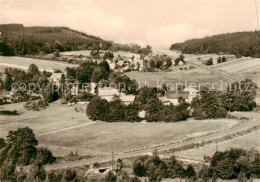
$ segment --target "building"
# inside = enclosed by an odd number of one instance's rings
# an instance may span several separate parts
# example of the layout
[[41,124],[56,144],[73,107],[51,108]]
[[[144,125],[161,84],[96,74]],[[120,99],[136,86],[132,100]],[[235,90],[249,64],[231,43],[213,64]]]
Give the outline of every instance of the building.
[[168,91],[165,95],[164,97],[159,97],[159,101],[160,100],[162,101],[164,105],[169,105],[171,103],[175,105],[178,105],[179,103],[179,98],[181,98],[185,99],[186,102],[191,103],[193,99],[199,95],[199,91],[195,88],[193,87],[189,87],[179,91]]
[[74,96],[78,95],[79,91],[79,89],[78,84],[74,84],[76,85],[73,85],[70,91],[71,95],[75,95]]
[[107,87],[103,87],[105,88],[99,88],[98,91],[98,95],[103,99],[107,100],[109,102],[113,100],[114,96],[119,96],[120,94],[120,92],[115,88]]
[[123,94],[125,93],[120,93],[119,97],[122,102],[126,105],[128,105],[134,102],[135,98],[135,95],[130,94],[128,95]]
[[186,88],[182,91],[189,92],[189,96],[188,97],[187,102],[190,103],[192,102],[193,98],[197,97],[199,94],[199,90],[193,87],[190,87]]
[[49,77],[49,81],[55,83],[55,84],[59,84],[60,82],[62,73],[54,73]]
[[163,104],[164,105],[170,105],[171,103],[171,101],[165,96],[161,97],[158,97],[158,98]]
[[11,103],[12,101],[12,97],[9,92],[5,91],[1,91],[3,92],[0,92],[0,103]]
[[179,104],[179,100],[182,96],[183,100],[184,98],[186,102],[188,102],[189,94],[189,92],[187,91],[168,91],[165,95],[173,105],[177,105]]

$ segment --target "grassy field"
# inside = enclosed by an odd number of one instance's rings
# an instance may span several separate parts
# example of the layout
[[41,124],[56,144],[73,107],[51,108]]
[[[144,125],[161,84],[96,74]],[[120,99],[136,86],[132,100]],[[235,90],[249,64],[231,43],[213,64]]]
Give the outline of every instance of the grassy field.
[[[177,67],[173,67],[173,71],[169,72],[161,72],[157,73],[147,72],[130,72],[124,73],[132,79],[136,79],[141,86],[145,81],[148,82],[149,86],[154,87],[156,87],[158,82],[159,86],[164,80],[164,83],[171,83],[175,85],[177,83],[193,83],[197,84],[202,83],[220,83],[220,81],[219,77],[213,74],[206,70],[202,70],[201,68],[196,68],[189,70],[179,70],[179,66]],[[225,83],[225,79],[221,79],[224,81]]]
[[156,146],[157,145],[170,143],[174,141],[190,137],[194,137],[206,134],[210,132],[221,130],[231,127],[237,124],[239,121],[230,119],[208,120],[200,121],[192,120],[175,123],[129,123],[125,122],[115,123],[108,123],[99,121],[95,122],[90,121],[85,115],[84,108],[82,105],[83,112],[76,112],[74,107],[65,105],[61,105],[58,101],[52,104],[46,109],[39,112],[33,111],[27,111],[23,108],[23,104],[14,104],[6,105],[1,109],[10,110],[17,109],[21,114],[17,116],[1,116],[0,121],[0,133],[1,137],[6,136],[9,130],[14,130],[20,127],[30,126],[33,129],[39,142],[39,146],[48,147],[56,155],[62,156],[67,154],[71,151],[86,155],[95,153],[102,154],[110,154],[112,146],[116,152],[122,152]]
[[249,72],[254,71],[254,69],[260,68],[260,59],[254,58],[239,58],[241,59],[237,59],[223,63],[214,66],[216,67],[214,68],[221,69],[230,73],[245,72]]
[[37,65],[42,72],[45,69],[47,71],[53,72],[55,68],[56,69],[64,70],[68,67],[72,67],[73,65],[67,63],[55,61],[46,60],[29,58],[18,57],[12,56],[14,57],[6,57],[0,56],[0,67],[13,67],[25,70],[27,70],[30,65],[33,64]]
[[[217,144],[217,147],[219,151],[224,151],[233,148],[240,148],[244,149],[249,150],[253,148],[259,151],[260,151],[260,144],[259,140],[260,136],[260,130],[256,130],[258,131],[253,131],[253,132],[247,135],[239,137],[229,140],[222,142]],[[176,156],[181,157],[193,159],[198,160],[203,160],[203,157],[206,156],[212,156],[216,151],[216,146],[215,142],[214,144],[210,144],[203,147],[197,149],[193,149],[184,151],[178,152],[175,153]]]

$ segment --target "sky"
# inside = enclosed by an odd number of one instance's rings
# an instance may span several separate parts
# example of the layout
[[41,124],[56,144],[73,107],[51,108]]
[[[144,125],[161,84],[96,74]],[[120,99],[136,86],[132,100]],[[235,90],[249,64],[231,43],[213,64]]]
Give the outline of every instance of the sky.
[[257,1],[260,11],[260,0],[93,0],[0,0],[0,24],[13,23],[19,23],[25,26],[65,26],[94,35],[99,36],[106,40],[111,40],[118,43],[136,43],[144,46],[148,44],[157,48],[164,48],[168,49],[172,43],[181,42],[193,38],[199,38],[216,34],[241,31],[251,31],[257,29],[257,21],[255,1]]

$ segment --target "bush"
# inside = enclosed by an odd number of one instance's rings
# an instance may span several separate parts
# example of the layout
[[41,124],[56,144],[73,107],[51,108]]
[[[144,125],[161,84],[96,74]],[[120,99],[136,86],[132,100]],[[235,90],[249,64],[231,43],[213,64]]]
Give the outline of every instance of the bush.
[[38,111],[45,109],[48,105],[48,104],[45,100],[41,99],[41,100],[34,101],[30,101],[25,104],[25,108],[29,110]]
[[209,65],[213,65],[213,59],[211,57],[210,59],[206,61],[206,65],[209,66]]
[[117,177],[112,171],[108,171],[110,172],[106,175],[105,180],[105,182],[116,182],[117,178]]
[[0,114],[3,115],[19,115],[19,112],[18,114],[17,110],[10,111],[8,110],[2,110],[1,112],[0,110]]
[[65,178],[64,176],[65,181],[70,181],[74,180],[77,176],[77,175],[76,171],[72,170],[67,170],[65,173]]

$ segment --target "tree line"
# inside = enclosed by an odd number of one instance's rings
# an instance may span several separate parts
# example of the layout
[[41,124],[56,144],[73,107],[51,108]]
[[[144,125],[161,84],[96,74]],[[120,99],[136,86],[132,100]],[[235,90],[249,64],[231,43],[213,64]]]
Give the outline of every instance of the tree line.
[[134,174],[140,177],[148,177],[150,182],[158,182],[165,178],[172,178],[187,179],[190,181],[207,181],[220,179],[227,180],[236,179],[240,181],[246,181],[253,178],[260,178],[260,155],[258,151],[253,149],[248,151],[241,149],[230,148],[232,149],[224,151],[219,151],[215,152],[213,156],[209,158],[209,166],[205,165],[195,170],[193,166],[190,164],[186,167],[173,156],[169,158],[165,159],[160,158],[157,151],[154,152],[152,156],[141,156],[136,159],[133,164],[133,170]]
[[232,54],[237,55],[237,57],[244,56],[249,57],[247,56],[256,57],[260,57],[259,40],[259,32],[255,31],[250,31],[246,32],[241,32],[231,33],[216,35],[198,39],[194,39],[188,40],[182,43],[175,43],[170,46],[170,50],[178,50],[188,54],[205,54],[212,53],[221,54],[219,53]]

